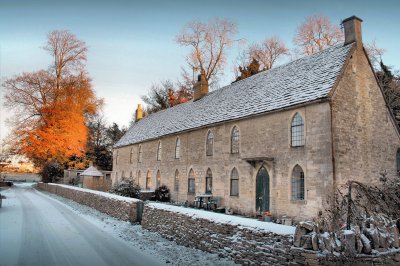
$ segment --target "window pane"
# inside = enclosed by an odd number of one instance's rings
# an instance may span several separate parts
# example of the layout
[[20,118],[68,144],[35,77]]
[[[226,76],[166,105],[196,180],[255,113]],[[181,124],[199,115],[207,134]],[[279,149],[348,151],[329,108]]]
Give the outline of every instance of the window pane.
[[232,131],[231,140],[231,153],[239,153],[239,131],[235,126]]
[[299,146],[303,146],[304,144],[304,125],[303,120],[299,113],[296,113],[294,117],[293,118],[291,128],[291,145],[294,147]]
[[179,137],[176,141],[175,157],[177,159],[181,158],[180,157],[180,140]]
[[175,191],[179,191],[179,173],[180,172],[176,171],[175,176],[175,180],[174,189]]
[[291,183],[292,185],[292,200],[304,200],[305,196],[305,190],[304,173],[302,169],[299,165],[296,165],[293,170]]
[[238,196],[239,194],[239,183],[238,181],[240,180],[236,179],[231,179],[231,196]]

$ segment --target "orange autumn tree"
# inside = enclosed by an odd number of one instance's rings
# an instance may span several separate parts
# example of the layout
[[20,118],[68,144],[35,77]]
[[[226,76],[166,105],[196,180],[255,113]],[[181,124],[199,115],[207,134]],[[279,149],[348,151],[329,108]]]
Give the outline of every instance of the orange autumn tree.
[[54,64],[47,70],[21,74],[6,80],[3,85],[5,89],[5,105],[13,110],[14,116],[9,122],[12,127],[13,144],[18,152],[33,160],[38,166],[42,166],[47,162],[53,160],[63,163],[71,156],[84,156],[88,135],[88,130],[86,124],[88,117],[96,113],[101,106],[102,101],[96,97],[85,69],[87,46],[68,31],[51,31],[48,36],[48,42],[44,48],[52,55]]

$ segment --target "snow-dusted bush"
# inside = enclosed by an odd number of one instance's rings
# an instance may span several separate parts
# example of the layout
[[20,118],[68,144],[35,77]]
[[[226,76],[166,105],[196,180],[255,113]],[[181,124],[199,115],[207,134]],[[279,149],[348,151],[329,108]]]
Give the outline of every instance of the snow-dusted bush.
[[109,192],[113,194],[132,198],[136,198],[139,199],[140,197],[140,186],[137,184],[132,181],[134,180],[129,180],[123,179],[117,184],[113,186]]
[[169,188],[165,185],[163,185],[161,186],[155,190],[154,195],[152,198],[152,200],[164,202],[169,202],[170,200],[170,193]]
[[42,177],[42,181],[46,183],[51,183],[49,182],[55,183],[59,181],[63,176],[63,168],[57,161],[53,160],[45,163],[40,173],[38,174]]

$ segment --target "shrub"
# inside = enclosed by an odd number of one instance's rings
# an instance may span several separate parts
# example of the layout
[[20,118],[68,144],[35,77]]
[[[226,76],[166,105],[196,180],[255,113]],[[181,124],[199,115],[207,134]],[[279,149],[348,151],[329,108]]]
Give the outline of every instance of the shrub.
[[63,176],[63,168],[58,162],[53,160],[53,161],[46,162],[43,166],[41,172],[38,174],[42,177],[42,181],[46,183],[53,182],[51,183],[55,183],[59,181]]
[[124,179],[119,182],[119,183],[114,185],[109,192],[113,194],[132,198],[136,198],[139,199],[140,197],[140,187],[139,185],[134,183],[133,180],[128,180]]
[[165,185],[163,185],[161,186],[155,190],[154,195],[152,198],[152,200],[164,202],[169,202],[170,200],[170,195],[169,188]]

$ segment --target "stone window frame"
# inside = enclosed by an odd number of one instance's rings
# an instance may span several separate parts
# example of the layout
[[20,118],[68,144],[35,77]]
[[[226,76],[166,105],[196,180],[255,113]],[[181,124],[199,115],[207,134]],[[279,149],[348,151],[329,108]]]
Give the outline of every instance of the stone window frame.
[[291,201],[298,202],[305,202],[306,198],[306,179],[304,171],[302,167],[298,164],[297,164],[293,167],[291,175],[291,183],[290,181],[291,187]]
[[141,163],[142,161],[142,145],[140,144],[138,148],[138,162]]
[[130,164],[133,164],[133,157],[134,149],[135,148],[131,147],[130,152]]
[[291,147],[301,147],[305,145],[305,126],[304,119],[300,112],[296,112],[293,116],[291,120],[290,133],[290,141]]
[[175,159],[180,159],[180,139],[178,136],[176,140],[175,153]]
[[[239,173],[235,166],[231,171],[230,178],[230,196],[239,196]],[[236,183],[237,191],[234,192],[233,185],[235,183]],[[235,175],[233,174],[236,173]]]
[[212,194],[213,184],[212,185],[213,177],[212,172],[210,168],[208,168],[206,172],[205,183],[205,194]]
[[161,161],[162,146],[161,141],[162,140],[159,140],[157,148],[157,152],[156,159],[157,161]]
[[150,170],[148,170],[146,176],[145,189],[148,190],[150,189],[151,185],[151,175]]
[[175,172],[174,185],[174,191],[179,191],[179,172],[177,168]]
[[196,187],[195,184],[195,175],[193,169],[191,168],[188,175],[188,194],[194,194],[196,190],[195,187]]
[[211,130],[208,130],[206,137],[206,156],[213,156],[214,140],[214,135]]
[[231,131],[231,154],[238,154],[240,149],[240,131],[238,127],[238,126],[234,125]]

